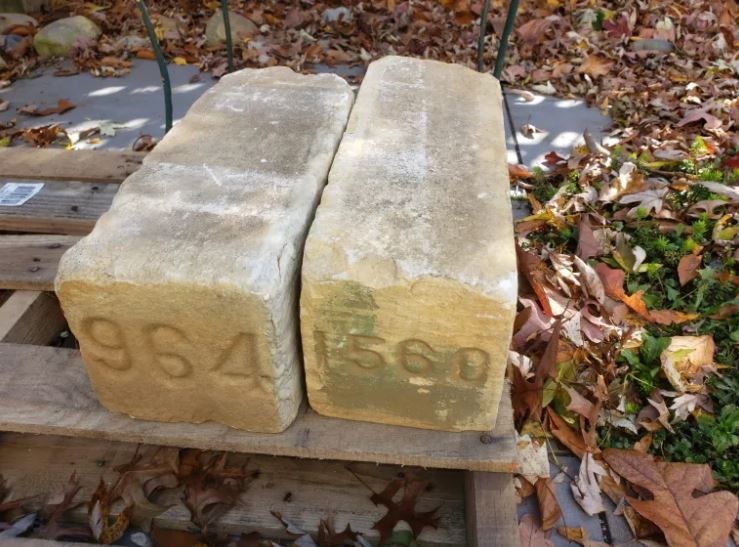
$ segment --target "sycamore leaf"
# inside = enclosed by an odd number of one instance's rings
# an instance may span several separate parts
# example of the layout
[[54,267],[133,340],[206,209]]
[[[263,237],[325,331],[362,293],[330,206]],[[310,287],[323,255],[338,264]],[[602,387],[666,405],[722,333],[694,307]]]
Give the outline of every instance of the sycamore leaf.
[[578,527],[570,527],[565,526],[557,528],[558,534],[569,541],[582,545],[585,547],[610,547],[610,544],[589,539],[589,538],[584,528]]
[[628,216],[633,219],[641,210],[647,214],[656,214],[660,213],[664,205],[664,198],[670,188],[657,188],[622,196],[618,203],[623,204],[631,204],[636,203],[638,204],[629,211]]
[[702,336],[676,336],[671,338],[670,345],[659,355],[663,372],[674,388],[681,393],[702,391],[703,385],[703,379],[706,372],[713,369],[713,357],[715,349],[715,345],[711,335]]
[[571,485],[572,492],[575,499],[582,508],[588,515],[592,516],[601,512],[606,511],[602,501],[601,492],[597,477],[607,475],[606,471],[594,458],[592,453],[588,452],[582,458],[578,475]]
[[518,472],[530,483],[535,485],[540,478],[548,478],[550,475],[550,467],[546,443],[535,440],[528,434],[520,434],[516,431],[516,443],[518,467]]
[[649,500],[626,497],[629,504],[641,515],[656,524],[663,532],[669,544],[675,547],[724,547],[726,543],[739,507],[737,497],[726,490],[695,497],[694,491],[709,492],[714,486],[710,465],[657,462],[652,456],[633,450],[608,449],[603,452],[605,460],[615,472],[634,485],[647,490],[654,498]]
[[557,501],[553,483],[551,478],[547,477],[542,477],[537,480],[535,485],[537,497],[542,523],[542,529],[546,531],[554,528],[562,516],[562,511]]

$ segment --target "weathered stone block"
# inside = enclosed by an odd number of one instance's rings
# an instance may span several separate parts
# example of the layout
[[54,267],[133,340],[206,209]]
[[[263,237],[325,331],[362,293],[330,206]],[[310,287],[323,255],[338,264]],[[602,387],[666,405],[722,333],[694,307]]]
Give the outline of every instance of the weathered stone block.
[[444,430],[488,430],[494,426],[501,393],[516,304],[517,280],[500,86],[494,78],[460,66],[398,57],[387,57],[371,64],[362,84],[306,243],[302,276],[301,327],[309,400],[315,410],[330,416]]
[[301,76],[286,68],[241,71],[227,76],[198,100],[188,113],[145,159],[143,168],[124,181],[109,212],[102,216],[92,233],[62,257],[55,287],[72,330],[76,335],[96,394],[107,408],[150,420],[199,422],[212,419],[247,431],[280,432],[292,422],[302,401],[302,375],[298,352],[297,283],[303,243],[353,100],[351,89],[342,79],[331,75]]

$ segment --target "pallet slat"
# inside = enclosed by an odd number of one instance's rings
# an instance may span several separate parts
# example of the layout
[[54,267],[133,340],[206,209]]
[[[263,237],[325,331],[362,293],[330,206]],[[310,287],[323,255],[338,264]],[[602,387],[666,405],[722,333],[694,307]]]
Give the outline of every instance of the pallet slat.
[[34,291],[15,291],[0,307],[0,342],[22,344],[33,344],[44,345],[53,341],[65,327],[66,323],[56,298],[53,294]]
[[[247,468],[260,470],[259,477],[251,483],[238,506],[218,520],[214,532],[236,534],[255,530],[272,539],[288,538],[282,526],[270,513],[271,509],[280,512],[287,519],[307,532],[316,534],[320,519],[333,515],[337,529],[342,529],[348,523],[374,542],[379,538],[371,526],[385,514],[385,508],[374,506],[369,497],[371,492],[348,471],[346,463],[331,461],[310,461],[279,457],[237,455],[229,457],[232,466],[248,461]],[[136,450],[136,444],[45,436],[11,434],[0,435],[0,466],[13,491],[13,498],[60,492],[73,470],[77,474],[82,488],[79,499],[88,499],[102,477],[110,484],[118,475],[112,470],[116,466],[129,462]],[[441,520],[439,529],[426,528],[420,536],[420,545],[456,547],[466,545],[465,536],[463,472],[451,470],[428,470],[361,463],[353,463],[350,468],[377,492],[401,473],[428,480],[434,487],[419,496],[418,510],[428,510],[438,507]],[[191,528],[187,511],[180,503],[155,518],[154,525],[162,528],[181,529]],[[81,519],[86,516],[84,507],[78,512]]]
[[38,194],[21,206],[0,206],[0,230],[52,234],[74,234],[83,235],[90,232],[101,214],[108,210],[119,185],[109,184],[94,185],[77,182],[47,182]]
[[83,182],[104,183],[120,182],[139,168],[146,154],[137,152],[90,150],[73,151],[58,149],[12,148],[0,149],[0,179],[50,180],[70,180]]
[[95,398],[78,352],[70,349],[9,344],[0,344],[0,430],[118,440],[151,444],[322,459],[332,459],[483,471],[514,472],[516,456],[513,434],[512,414],[510,404],[502,404],[496,429],[485,435],[476,432],[452,433],[381,425],[322,417],[310,410],[303,412],[288,430],[280,434],[261,434],[238,431],[215,423],[195,424],[162,423],[137,420],[105,410]]
[[79,240],[79,236],[49,235],[1,235],[0,240],[0,255],[2,259],[0,263],[0,289],[22,289],[42,291],[53,291],[55,278],[60,258],[65,251]]
[[469,472],[465,473],[465,491],[467,514],[467,546],[472,547],[485,547],[514,546],[520,543],[516,511],[516,495],[512,475],[504,473]]

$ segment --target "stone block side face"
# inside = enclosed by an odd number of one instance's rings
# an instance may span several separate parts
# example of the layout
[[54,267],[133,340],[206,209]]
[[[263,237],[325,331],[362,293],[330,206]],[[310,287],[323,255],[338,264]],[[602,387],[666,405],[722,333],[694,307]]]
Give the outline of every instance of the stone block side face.
[[269,318],[280,312],[268,308],[269,303],[242,292],[216,287],[199,287],[176,283],[157,285],[136,285],[125,283],[113,283],[104,287],[90,282],[70,281],[60,287],[66,317],[79,342],[82,356],[96,394],[105,407],[139,418],[158,421],[186,421],[196,423],[213,420],[241,429],[269,432],[281,432],[293,421],[302,400],[302,380],[296,352],[279,351],[280,337]]
[[298,310],[298,280],[304,240],[353,101],[352,91],[344,81],[332,76],[306,77],[283,68],[235,72],[205,94],[148,157],[141,169],[124,181],[109,211],[101,217],[93,231],[62,256],[55,288],[70,326],[77,338],[94,390],[105,407],[140,418],[161,421],[216,421],[241,429],[259,432],[280,432],[292,422],[303,400],[303,383],[299,355]]
[[494,428],[504,380],[506,361],[516,307],[517,280],[500,88],[493,78],[459,66],[389,56],[369,66],[307,239],[302,275],[301,328],[309,401],[319,413],[337,417],[443,430],[488,430]]

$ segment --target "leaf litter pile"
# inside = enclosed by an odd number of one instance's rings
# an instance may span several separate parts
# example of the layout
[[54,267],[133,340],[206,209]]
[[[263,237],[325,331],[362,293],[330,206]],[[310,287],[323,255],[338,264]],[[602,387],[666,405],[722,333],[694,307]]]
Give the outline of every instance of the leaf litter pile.
[[[82,487],[76,474],[72,473],[61,492],[52,492],[48,500],[41,497],[14,498],[11,485],[0,474],[0,541],[17,537],[27,537],[54,540],[130,545],[134,534],[146,531],[158,547],[278,547],[285,545],[300,547],[368,547],[373,544],[348,524],[342,529],[336,529],[332,513],[319,520],[315,538],[277,511],[271,511],[272,517],[285,528],[282,536],[293,538],[279,543],[265,538],[257,531],[234,536],[216,530],[219,519],[239,505],[252,483],[260,477],[259,470],[250,468],[248,460],[240,465],[228,464],[231,458],[244,462],[244,455],[164,447],[138,448],[130,462],[113,468],[117,476],[110,485],[102,478],[91,496],[85,500],[80,494]],[[434,486],[414,472],[399,473],[377,493],[357,471],[348,465],[345,471],[368,489],[367,502],[384,509],[384,515],[372,525],[382,546],[415,547],[417,538],[424,529],[440,527],[439,507],[426,511],[418,511],[419,498]],[[184,506],[190,517],[191,531],[160,528],[154,520],[174,506]],[[283,500],[286,504],[293,500],[288,493]]]
[[[603,512],[603,494],[612,499],[638,539],[675,545],[723,545],[731,532],[737,541],[735,492],[739,491],[739,250],[739,96],[739,8],[735,0],[658,1],[654,0],[523,0],[520,7],[502,79],[507,86],[562,97],[581,97],[614,119],[607,149],[590,137],[566,159],[549,153],[544,170],[511,165],[511,177],[524,192],[533,211],[516,225],[520,274],[520,309],[516,322],[509,367],[522,467],[520,492],[537,494],[541,515],[524,517],[519,525],[525,545],[549,545],[551,530],[582,545],[597,545],[579,528],[558,527],[561,515],[550,473],[549,455],[555,439],[582,460],[579,472],[572,480],[572,495],[588,515]],[[369,0],[360,2],[250,0],[231,3],[231,9],[253,22],[253,29],[235,40],[236,68],[286,65],[303,72],[313,72],[317,65],[361,67],[386,54],[418,56],[475,66],[482,2],[469,0]],[[80,45],[59,77],[86,70],[95,76],[124,76],[135,58],[153,58],[134,1],[114,0],[107,3],[57,1],[51,13],[37,14],[41,24],[72,14],[84,14],[104,29],[100,40]],[[159,38],[170,63],[194,65],[216,78],[227,71],[224,47],[205,45],[205,21],[218,9],[218,2],[163,0],[150,2]],[[0,70],[4,85],[31,74],[42,65],[30,45],[35,28],[27,27],[15,49],[1,51],[6,67]],[[6,145],[18,139],[39,147],[68,139],[61,125],[22,130],[0,127]],[[508,3],[494,0],[487,23],[486,70],[493,65]],[[20,116],[40,116],[75,105],[61,102],[58,106],[14,105]],[[96,522],[104,522],[114,489],[95,493]],[[336,532],[329,521],[322,523],[323,536],[354,540],[352,529]],[[197,499],[192,499],[193,521],[205,532],[212,513],[197,512]],[[243,536],[246,545],[258,545],[261,538]],[[51,511],[46,526],[55,526]],[[361,74],[347,77],[358,84]]]

